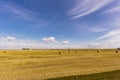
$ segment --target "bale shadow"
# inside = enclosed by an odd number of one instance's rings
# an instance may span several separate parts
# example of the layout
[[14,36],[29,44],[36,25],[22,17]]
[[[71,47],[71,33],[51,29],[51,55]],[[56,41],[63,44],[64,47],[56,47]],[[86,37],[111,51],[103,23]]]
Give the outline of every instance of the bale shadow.
[[92,74],[84,75],[78,75],[74,76],[62,77],[56,78],[46,79],[49,80],[120,80],[120,70],[116,70],[116,71],[105,72]]

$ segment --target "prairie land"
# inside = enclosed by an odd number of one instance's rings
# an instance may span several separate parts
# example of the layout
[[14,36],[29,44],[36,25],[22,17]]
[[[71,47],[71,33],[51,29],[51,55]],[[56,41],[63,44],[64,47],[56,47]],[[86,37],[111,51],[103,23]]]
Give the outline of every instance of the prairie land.
[[100,50],[101,51],[93,50],[82,49],[80,50],[75,49],[77,50],[0,50],[0,80],[119,80],[120,78],[120,52],[116,53],[116,49]]

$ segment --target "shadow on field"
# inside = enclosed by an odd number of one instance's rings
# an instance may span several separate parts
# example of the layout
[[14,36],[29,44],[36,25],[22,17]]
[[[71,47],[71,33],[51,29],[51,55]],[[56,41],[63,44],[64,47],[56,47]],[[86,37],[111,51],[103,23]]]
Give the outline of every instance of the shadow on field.
[[80,75],[72,76],[64,77],[56,78],[46,79],[49,80],[120,80],[120,70],[118,70],[114,71],[106,72],[93,74],[85,75]]

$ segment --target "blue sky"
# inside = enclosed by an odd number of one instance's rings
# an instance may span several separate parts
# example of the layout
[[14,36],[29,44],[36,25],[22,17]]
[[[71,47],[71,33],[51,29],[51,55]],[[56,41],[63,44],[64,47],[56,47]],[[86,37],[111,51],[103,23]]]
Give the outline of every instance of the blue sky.
[[120,1],[118,0],[0,0],[0,48],[5,49],[16,49],[25,47],[34,48],[113,48],[120,47],[120,13]]

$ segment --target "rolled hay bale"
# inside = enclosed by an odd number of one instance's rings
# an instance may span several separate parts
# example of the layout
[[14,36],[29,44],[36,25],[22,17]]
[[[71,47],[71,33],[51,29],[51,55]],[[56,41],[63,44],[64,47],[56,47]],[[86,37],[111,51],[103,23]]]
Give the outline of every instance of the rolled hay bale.
[[75,50],[75,53],[77,53],[77,50]]
[[3,53],[7,53],[7,51],[3,51]]
[[70,52],[70,49],[67,51]]
[[11,51],[14,52],[15,52],[15,50]]
[[116,52],[117,53],[119,53],[118,49]]
[[101,50],[97,50],[97,53],[101,53]]
[[59,54],[63,53],[61,52],[57,53]]
[[89,50],[86,50],[86,52],[89,52]]

